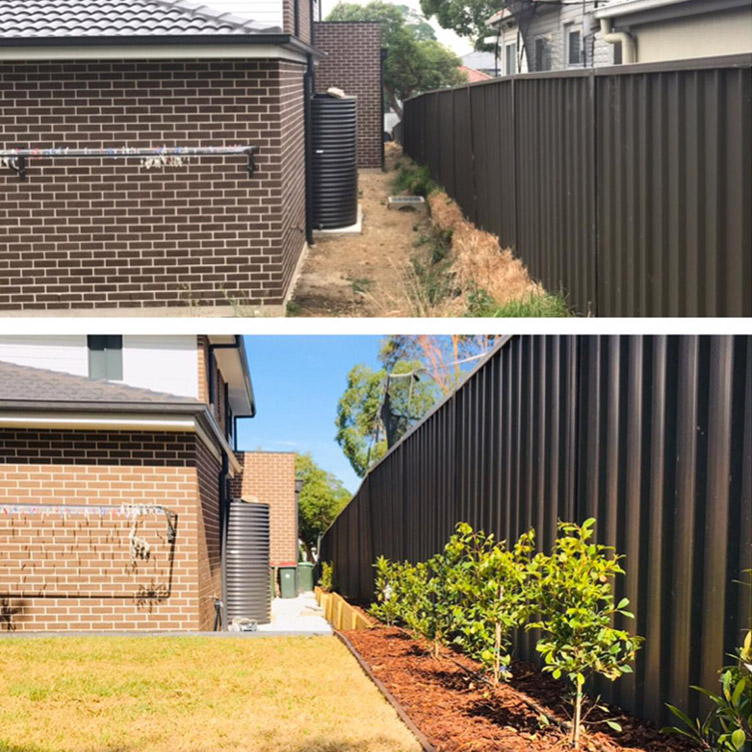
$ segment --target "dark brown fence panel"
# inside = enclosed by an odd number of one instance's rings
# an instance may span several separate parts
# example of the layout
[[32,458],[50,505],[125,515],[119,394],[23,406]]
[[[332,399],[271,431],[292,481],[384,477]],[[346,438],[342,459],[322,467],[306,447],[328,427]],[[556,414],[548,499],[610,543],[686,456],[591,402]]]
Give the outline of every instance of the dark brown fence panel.
[[[437,161],[431,173],[479,226],[498,235],[503,247],[512,247],[549,291],[564,290],[576,311],[609,316],[752,316],[752,138],[752,55],[519,76],[425,95],[405,102],[405,129],[411,134],[406,153],[423,162],[418,144],[423,133],[439,131]],[[434,117],[424,117],[427,99],[437,111]],[[474,158],[465,156],[469,144]]]
[[430,124],[425,126],[425,158],[424,162],[429,168],[431,176],[435,181],[439,181],[439,162],[441,147],[441,136],[439,114],[439,99],[441,95],[438,93],[434,93],[422,98],[424,102],[424,117],[425,123]]
[[[743,569],[752,567],[752,337],[605,337],[530,336],[510,338],[450,398],[400,442],[369,474],[361,489],[324,537],[322,557],[334,560],[339,588],[351,599],[367,601],[374,591],[367,575],[376,556],[421,561],[440,550],[457,522],[463,520],[511,540],[533,526],[544,549],[551,547],[558,519],[581,520],[595,515],[598,539],[626,555],[627,577],[618,583],[618,596],[629,596],[636,620],[628,626],[647,639],[632,676],[594,686],[604,697],[638,714],[663,722],[667,700],[698,713],[698,696],[689,689],[690,683],[715,688],[718,671],[752,617],[752,590],[734,583]],[[514,643],[519,656],[535,659],[535,634],[520,634]]]
[[610,70],[606,75],[596,72],[599,182],[599,313],[606,315],[692,316],[752,315],[750,288],[752,281],[752,140],[748,137],[752,116],[751,69],[716,64],[711,69],[641,72],[641,66]]
[[578,311],[588,312],[594,308],[596,280],[594,254],[595,229],[594,128],[592,113],[592,78],[586,71],[545,78],[519,78],[514,81],[515,103],[517,218],[517,248],[534,278],[539,279],[550,292],[565,291],[572,306]]
[[469,87],[463,87],[452,90],[445,95],[452,98],[454,146],[454,163],[455,189],[454,194],[459,205],[467,217],[474,218],[476,213],[474,163]]

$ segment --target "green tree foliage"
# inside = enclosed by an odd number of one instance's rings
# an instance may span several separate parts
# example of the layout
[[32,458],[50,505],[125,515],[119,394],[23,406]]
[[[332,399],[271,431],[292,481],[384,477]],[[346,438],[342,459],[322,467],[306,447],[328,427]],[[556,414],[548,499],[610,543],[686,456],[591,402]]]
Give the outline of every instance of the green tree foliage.
[[401,102],[422,91],[459,84],[465,79],[459,68],[460,60],[449,49],[437,42],[430,25],[404,5],[395,5],[377,0],[363,6],[353,3],[338,3],[327,17],[328,21],[364,21],[381,23],[382,32],[382,44],[388,52],[384,68],[384,87],[386,96],[393,109],[401,116],[402,112]]
[[497,0],[420,0],[421,10],[427,18],[435,17],[442,28],[454,30],[457,34],[463,37],[471,38],[476,42],[488,34],[487,20],[504,6],[504,2]]
[[[386,434],[381,415],[381,409],[385,394],[387,375],[386,369],[375,370],[361,364],[356,366],[348,373],[346,389],[338,404],[336,424],[337,428],[336,439],[358,476],[363,477],[371,465],[383,457],[388,448]],[[438,396],[434,383],[425,380],[410,378],[397,378],[389,381],[389,396],[392,414],[404,416],[406,425],[422,418],[435,403]],[[418,361],[403,362],[394,363],[390,372],[397,375],[411,373],[422,366]]]
[[319,535],[326,530],[349,500],[351,495],[335,476],[319,467],[313,459],[310,453],[296,455],[296,477],[302,481],[302,487],[299,496],[299,536],[310,552],[317,544]]
[[322,562],[321,569],[321,574],[318,585],[325,591],[330,592],[333,590],[334,566],[332,562]]
[[467,523],[460,523],[445,550],[454,559],[458,561],[456,574],[449,586],[455,603],[455,623],[458,630],[455,642],[462,646],[464,651],[484,664],[491,675],[494,684],[511,677],[509,646],[513,630],[524,625],[528,603],[526,585],[530,560],[535,544],[535,534],[532,530],[522,536],[510,551],[505,541],[495,542],[492,535],[487,536],[481,531],[475,533]]
[[[526,624],[527,629],[540,629],[542,634],[536,647],[544,658],[544,669],[557,678],[564,677],[573,685],[575,692],[572,742],[577,749],[581,735],[583,687],[590,675],[597,674],[612,680],[632,671],[631,663],[643,639],[613,626],[616,616],[632,618],[632,614],[625,610],[630,602],[625,598],[615,605],[613,582],[616,576],[625,574],[619,563],[623,557],[613,554],[613,548],[592,542],[595,520],[591,518],[581,525],[559,522],[559,536],[550,555],[541,553],[535,556],[529,567],[528,585],[535,621]],[[609,720],[609,725],[619,730],[618,724]]]

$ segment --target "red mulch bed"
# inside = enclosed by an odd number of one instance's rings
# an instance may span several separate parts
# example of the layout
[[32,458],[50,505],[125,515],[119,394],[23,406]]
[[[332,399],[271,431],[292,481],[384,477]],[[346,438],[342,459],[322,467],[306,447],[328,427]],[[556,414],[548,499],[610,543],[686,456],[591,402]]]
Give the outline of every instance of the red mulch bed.
[[[566,692],[566,686],[527,663],[517,662],[512,666],[513,680],[494,688],[463,671],[460,665],[473,672],[481,670],[479,664],[453,651],[444,650],[441,658],[434,660],[425,644],[415,640],[401,629],[379,626],[372,629],[346,632],[347,638],[403,707],[412,720],[438,752],[489,752],[496,749],[505,752],[560,752],[571,749],[563,730],[556,725],[541,725],[538,713],[521,699],[523,694],[544,708],[549,716],[568,720],[568,708],[562,697]],[[596,752],[686,752],[695,748],[683,740],[661,733],[652,725],[611,708],[608,717],[619,722],[623,730],[620,734],[607,728],[592,731],[582,740],[581,749]],[[597,709],[588,716],[591,724],[599,719]]]

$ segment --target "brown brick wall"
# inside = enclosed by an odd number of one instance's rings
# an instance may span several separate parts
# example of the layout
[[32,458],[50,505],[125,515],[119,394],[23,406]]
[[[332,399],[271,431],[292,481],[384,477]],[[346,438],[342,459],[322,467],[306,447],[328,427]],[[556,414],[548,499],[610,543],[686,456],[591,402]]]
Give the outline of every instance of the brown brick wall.
[[[310,0],[298,0],[299,38],[307,43],[311,43],[311,4]],[[283,11],[283,30],[294,35],[295,32],[295,0],[284,0]]]
[[295,453],[247,452],[236,454],[243,467],[242,473],[233,479],[231,487],[231,496],[235,498],[254,499],[270,505],[270,530],[271,534],[270,557],[272,567],[297,563],[297,502],[295,492]]
[[286,174],[304,175],[302,119],[288,117],[295,88],[302,90],[303,65],[274,61],[214,61],[124,61],[37,63],[0,62],[0,148],[210,146],[253,144],[260,146],[257,175],[249,179],[243,157],[195,157],[186,166],[144,170],[136,159],[32,160],[25,183],[8,170],[0,170],[0,309],[52,309],[209,304],[281,304],[305,241],[300,219],[304,196],[302,180],[290,181]]
[[[0,628],[25,630],[212,629],[213,599],[219,592],[218,464],[193,434],[30,430],[0,429],[0,504],[102,505],[108,507],[108,514],[98,516],[43,514],[41,508],[23,514],[0,512]],[[178,513],[177,537],[172,558],[164,515],[150,514],[140,518],[137,533],[151,543],[151,558],[132,565],[129,553],[130,520],[109,511],[125,504],[160,504]]]
[[[199,335],[197,339],[198,347],[198,399],[208,405],[210,397],[209,378],[209,341],[204,335]],[[225,433],[225,399],[228,392],[228,386],[215,362],[213,368],[213,379],[216,392],[214,396],[215,404],[210,406],[212,414],[221,430]]]
[[315,46],[328,56],[318,62],[315,74],[316,92],[324,92],[331,87],[341,88],[348,94],[357,96],[358,138],[358,163],[360,167],[380,167],[382,162],[383,132],[381,90],[381,36],[379,24],[351,22],[318,22],[314,24]]

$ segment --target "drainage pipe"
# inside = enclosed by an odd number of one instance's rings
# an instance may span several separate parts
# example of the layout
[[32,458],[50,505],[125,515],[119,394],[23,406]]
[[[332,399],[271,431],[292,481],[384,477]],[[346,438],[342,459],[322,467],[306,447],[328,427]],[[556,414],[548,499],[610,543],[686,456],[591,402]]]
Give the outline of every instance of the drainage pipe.
[[636,51],[634,38],[627,32],[614,32],[610,19],[604,18],[600,18],[600,30],[603,37],[604,41],[610,44],[622,44],[622,64],[636,63]]
[[[227,631],[229,626],[227,616],[227,545],[229,514],[229,496],[227,492],[229,467],[227,452],[222,453],[222,467],[218,475],[219,489],[220,527],[221,587],[221,625],[222,631]],[[215,630],[217,625],[215,620]]]
[[306,242],[309,247],[314,246],[313,221],[313,213],[312,209],[313,199],[312,166],[312,98],[314,94],[314,70],[313,55],[309,53],[307,57],[307,68],[304,78],[304,119],[305,141],[305,189],[306,199],[305,203],[306,227]]

